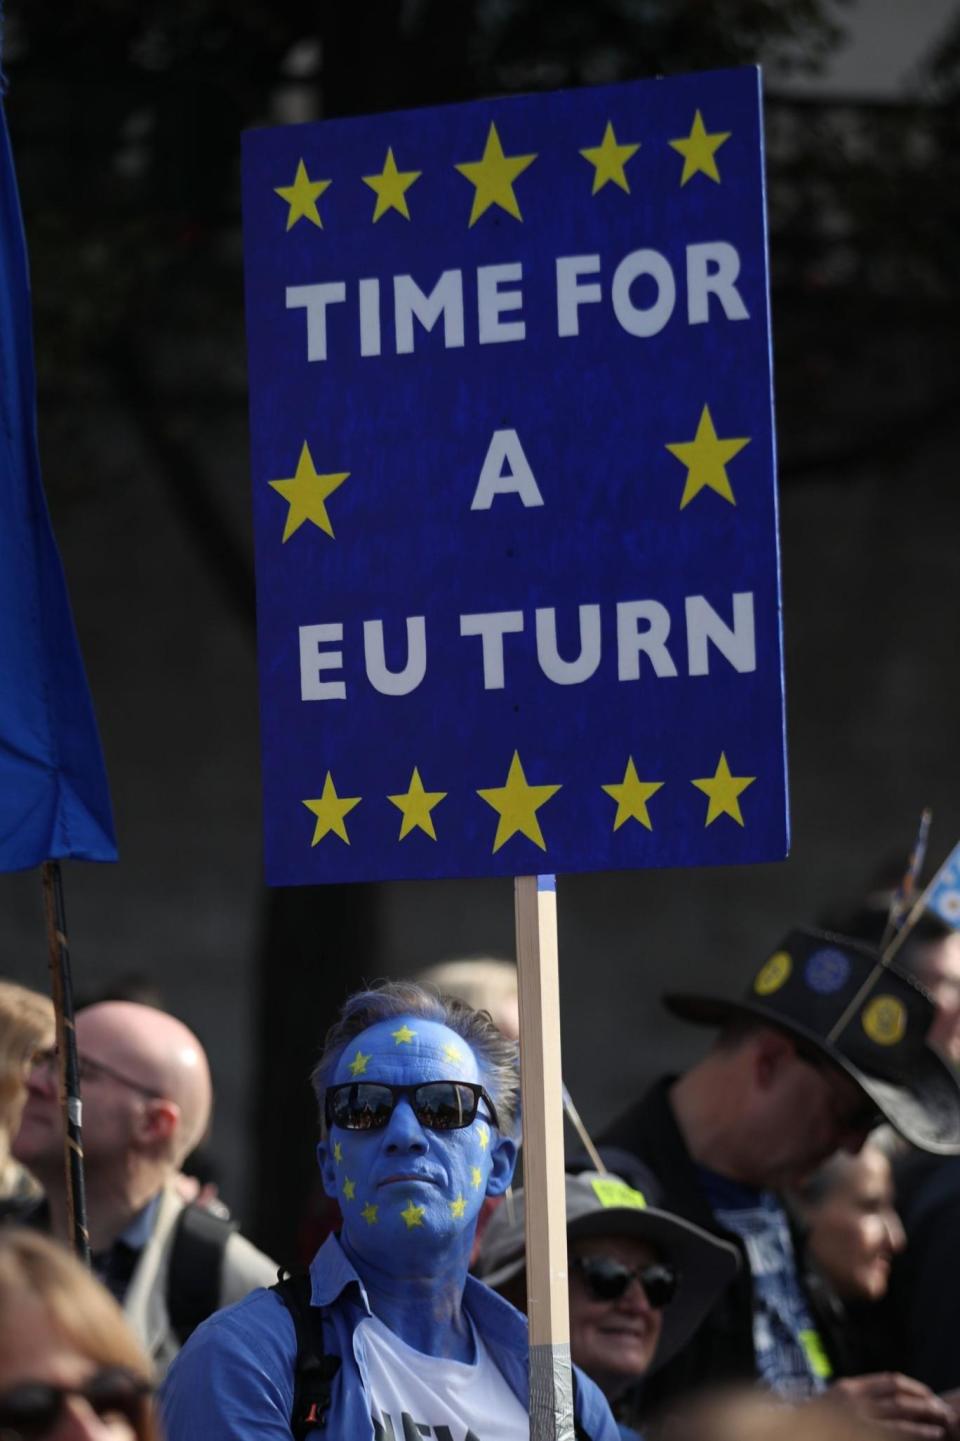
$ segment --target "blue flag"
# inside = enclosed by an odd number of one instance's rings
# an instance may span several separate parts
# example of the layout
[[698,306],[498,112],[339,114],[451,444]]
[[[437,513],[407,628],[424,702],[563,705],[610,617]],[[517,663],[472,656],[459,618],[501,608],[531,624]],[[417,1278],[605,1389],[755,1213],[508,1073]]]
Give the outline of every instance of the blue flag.
[[960,844],[958,844],[941,867],[927,891],[926,900],[927,909],[934,912],[951,927],[960,928]]
[[0,103],[0,873],[32,867],[48,859],[68,857],[102,861],[115,860],[117,855],[105,768],[61,566],[42,489],[36,433],[35,390],[27,258],[13,162],[3,107]]

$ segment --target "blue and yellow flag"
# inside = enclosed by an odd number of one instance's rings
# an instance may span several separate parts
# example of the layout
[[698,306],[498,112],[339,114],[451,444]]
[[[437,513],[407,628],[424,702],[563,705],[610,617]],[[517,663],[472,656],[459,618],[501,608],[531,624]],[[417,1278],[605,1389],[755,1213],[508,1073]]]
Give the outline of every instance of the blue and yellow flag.
[[3,107],[0,103],[0,872],[14,871],[62,857],[109,861],[117,855],[105,768],[61,566],[42,489],[36,433],[35,388],[27,259],[14,167]]

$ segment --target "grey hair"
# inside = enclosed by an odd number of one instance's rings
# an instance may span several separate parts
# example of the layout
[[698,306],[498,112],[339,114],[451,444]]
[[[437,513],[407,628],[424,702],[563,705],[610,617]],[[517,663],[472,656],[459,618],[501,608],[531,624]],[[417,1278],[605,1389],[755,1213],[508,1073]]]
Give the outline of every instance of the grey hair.
[[336,1022],[327,1031],[321,1054],[311,1073],[311,1083],[319,1107],[321,1127],[324,1123],[325,1096],[343,1052],[356,1036],[382,1021],[407,1016],[433,1021],[445,1026],[463,1039],[475,1053],[496,1110],[502,1134],[511,1135],[517,1114],[519,1095],[518,1046],[500,1032],[486,1010],[475,1009],[458,999],[441,993],[434,988],[408,981],[383,981],[346,999]]
[[812,1173],[794,1186],[794,1194],[801,1206],[805,1208],[820,1206],[843,1180],[854,1159],[845,1152],[837,1151]]
[[882,1125],[871,1132],[862,1149],[855,1156],[840,1150],[829,1158],[816,1170],[793,1188],[795,1198],[803,1208],[815,1208],[825,1201],[837,1186],[841,1184],[864,1150],[874,1150],[880,1152],[891,1166],[900,1152],[901,1142],[891,1126]]

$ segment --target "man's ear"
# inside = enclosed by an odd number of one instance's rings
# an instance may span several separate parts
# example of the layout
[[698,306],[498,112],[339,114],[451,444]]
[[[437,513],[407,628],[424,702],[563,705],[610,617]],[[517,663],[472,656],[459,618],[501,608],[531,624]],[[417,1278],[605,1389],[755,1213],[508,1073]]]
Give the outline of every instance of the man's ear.
[[516,1142],[508,1137],[500,1137],[490,1146],[490,1171],[486,1187],[486,1196],[500,1196],[508,1189],[512,1181],[518,1157],[518,1147]]
[[753,1043],[753,1068],[754,1078],[760,1090],[769,1090],[779,1077],[785,1063],[796,1054],[796,1049],[792,1041],[782,1033],[772,1028],[764,1028],[757,1033]]
[[167,1098],[150,1099],[141,1111],[138,1125],[139,1139],[147,1146],[170,1142],[180,1125],[181,1113],[179,1104]]
[[336,1199],[338,1195],[338,1180],[330,1142],[328,1137],[319,1141],[316,1148],[316,1155],[324,1191],[329,1198]]

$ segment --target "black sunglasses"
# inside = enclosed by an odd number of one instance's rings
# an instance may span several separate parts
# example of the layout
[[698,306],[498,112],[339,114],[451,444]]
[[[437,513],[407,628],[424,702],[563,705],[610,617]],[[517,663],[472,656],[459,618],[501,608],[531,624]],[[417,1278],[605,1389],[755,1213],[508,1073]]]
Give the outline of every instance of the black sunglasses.
[[641,1268],[630,1268],[612,1258],[597,1256],[573,1257],[572,1267],[579,1272],[594,1299],[602,1301],[616,1301],[623,1297],[634,1278],[640,1282],[650,1306],[655,1309],[663,1309],[672,1301],[677,1289],[679,1277],[674,1265],[664,1262],[653,1263]]
[[484,1101],[489,1113],[488,1119],[493,1126],[498,1127],[496,1110],[488,1093],[478,1084],[449,1080],[435,1080],[407,1086],[376,1082],[348,1082],[329,1087],[325,1100],[325,1118],[328,1128],[334,1126],[353,1131],[377,1130],[386,1127],[400,1098],[407,1097],[419,1123],[430,1130],[444,1131],[465,1128],[472,1124],[477,1115],[480,1101]]
[[26,1382],[0,1393],[0,1436],[5,1441],[43,1441],[61,1422],[68,1397],[82,1397],[99,1418],[120,1415],[134,1430],[139,1426],[145,1398],[152,1392],[147,1382],[122,1368],[111,1368],[98,1371],[81,1387],[62,1387],[40,1382]]

